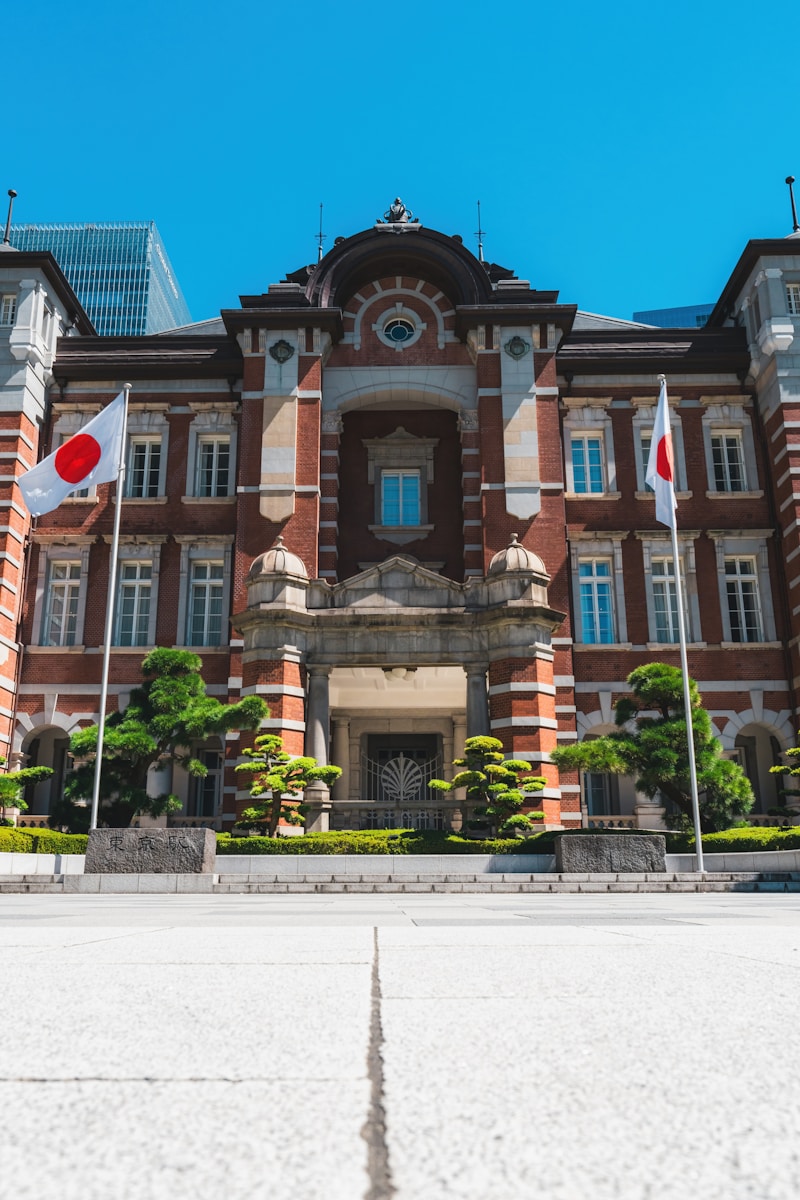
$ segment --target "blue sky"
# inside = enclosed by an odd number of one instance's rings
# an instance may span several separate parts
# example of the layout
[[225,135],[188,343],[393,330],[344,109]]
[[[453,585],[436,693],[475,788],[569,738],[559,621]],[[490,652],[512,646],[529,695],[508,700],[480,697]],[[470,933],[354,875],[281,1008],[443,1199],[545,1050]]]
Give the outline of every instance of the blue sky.
[[19,3],[3,16],[5,119],[0,155],[0,188],[16,187],[15,222],[156,219],[195,320],[210,316],[315,258],[319,203],[323,201],[326,244],[371,225],[398,193],[426,224],[475,243],[476,199],[482,201],[486,256],[584,309],[629,317],[634,310],[715,300],[748,238],[782,236],[792,231],[785,175],[800,173],[795,63],[800,4],[777,0],[762,9],[740,2],[622,4],[485,2],[403,4],[358,0],[338,5],[302,0],[292,5],[139,0],[124,6],[85,0],[78,6],[39,0],[35,23]]

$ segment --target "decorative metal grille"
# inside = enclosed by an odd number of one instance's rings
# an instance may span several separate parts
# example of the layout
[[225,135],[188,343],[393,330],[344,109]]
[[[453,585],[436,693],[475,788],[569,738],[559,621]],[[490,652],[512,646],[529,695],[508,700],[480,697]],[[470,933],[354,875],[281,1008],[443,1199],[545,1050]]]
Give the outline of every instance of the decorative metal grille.
[[363,800],[394,805],[431,803],[432,794],[428,787],[430,779],[441,777],[441,759],[438,755],[421,764],[401,753],[387,762],[381,762],[363,755],[361,765],[361,791]]

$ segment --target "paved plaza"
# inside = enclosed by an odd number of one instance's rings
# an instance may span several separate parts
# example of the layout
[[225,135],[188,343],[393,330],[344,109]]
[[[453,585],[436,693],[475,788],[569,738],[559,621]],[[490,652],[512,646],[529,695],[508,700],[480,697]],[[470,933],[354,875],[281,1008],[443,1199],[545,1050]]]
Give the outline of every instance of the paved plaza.
[[800,976],[800,895],[300,895],[276,896],[7,896],[0,898],[0,997],[7,1027],[0,1048],[0,1089],[4,1128],[0,1186],[1,1200],[389,1200],[629,1200],[794,1200],[800,1193],[800,1041],[796,1033]]

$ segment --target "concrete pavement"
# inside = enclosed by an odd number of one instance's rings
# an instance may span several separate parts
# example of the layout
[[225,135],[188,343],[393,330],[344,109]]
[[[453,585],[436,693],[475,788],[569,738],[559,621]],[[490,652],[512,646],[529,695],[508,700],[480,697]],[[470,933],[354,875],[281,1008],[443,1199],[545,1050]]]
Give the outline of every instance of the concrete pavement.
[[800,895],[299,895],[267,896],[4,896],[0,901],[0,996],[8,1030],[0,1045],[0,1101],[5,1120],[0,1178],[1,1200],[289,1199],[296,1200],[516,1200],[522,1198],[617,1200],[793,1200],[800,1192],[796,1115],[800,1105],[800,1053],[794,1033],[800,977]]

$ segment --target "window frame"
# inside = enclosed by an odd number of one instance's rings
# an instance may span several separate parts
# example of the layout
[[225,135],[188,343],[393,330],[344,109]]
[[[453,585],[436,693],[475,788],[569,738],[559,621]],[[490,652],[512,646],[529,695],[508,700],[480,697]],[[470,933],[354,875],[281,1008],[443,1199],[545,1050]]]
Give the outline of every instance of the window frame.
[[[716,492],[737,493],[748,492],[748,478],[744,450],[743,430],[739,427],[732,429],[713,429],[709,432],[712,457],[711,469],[714,477]],[[730,469],[728,442],[733,442],[737,448],[738,468],[742,486],[736,487]],[[723,439],[725,444],[720,446],[719,462],[718,463],[715,442],[723,443]],[[724,485],[720,487],[720,477]]]
[[[725,576],[724,577],[731,641],[740,644],[762,643],[764,639],[764,625],[759,584],[758,569],[755,555],[725,555]],[[745,602],[744,584],[752,585],[751,597],[756,601],[751,610],[755,617],[752,627],[748,621],[748,607]],[[743,637],[736,637],[737,631],[749,635]],[[747,565],[746,571],[740,570],[743,564]],[[735,564],[736,569],[732,571],[728,568]],[[752,629],[756,636],[749,636]],[[738,630],[734,629],[734,624],[738,625]]]
[[[128,437],[126,447],[126,465],[124,487],[124,498],[128,500],[142,501],[158,499],[164,495],[164,460],[162,439],[156,435],[134,435]],[[144,447],[146,451],[142,480],[142,491],[134,491],[134,462],[137,452]],[[151,459],[155,450],[159,455],[157,465],[154,469]]]
[[[565,498],[569,500],[596,501],[619,499],[618,483],[612,422],[608,411],[613,397],[586,398],[582,397],[565,397],[563,402],[567,410],[564,419],[564,460]],[[601,458],[603,477],[603,491],[576,491],[572,451],[573,439],[599,438],[601,445]]]
[[[368,469],[368,483],[374,486],[374,523],[368,526],[369,531],[381,539],[401,545],[424,538],[435,528],[428,520],[428,490],[434,479],[434,453],[440,439],[421,437],[408,433],[403,426],[398,426],[393,433],[378,439],[361,439],[367,451]],[[383,477],[404,473],[417,473],[419,478],[419,522],[415,524],[387,524],[384,519]]]
[[[574,619],[573,640],[576,648],[590,647],[594,650],[610,647],[629,647],[625,599],[625,576],[623,570],[621,545],[628,532],[617,532],[598,537],[594,532],[582,533],[574,530],[570,536],[571,571]],[[610,577],[612,602],[612,619],[616,642],[586,642],[584,636],[580,565],[590,560],[603,560],[611,565]]]
[[[581,432],[572,432],[570,436],[570,462],[572,474],[571,490],[575,495],[583,497],[602,495],[607,491],[604,446],[602,432],[583,431]],[[581,467],[583,487],[578,487],[578,479],[576,473],[576,450],[579,446],[581,450]],[[592,443],[597,443],[597,463],[592,463],[589,448]],[[598,468],[599,486],[593,486],[592,466]]]
[[[180,578],[178,606],[179,616],[177,634],[177,645],[212,651],[227,647],[230,640],[232,545],[233,535],[213,536],[193,535],[179,536],[175,538],[181,547]],[[192,630],[193,566],[201,562],[222,564],[222,587],[220,639],[218,643],[205,643],[200,645],[189,640]]]
[[[582,644],[594,646],[614,645],[618,642],[615,612],[613,577],[614,569],[612,560],[604,555],[590,556],[582,555],[578,565],[578,589],[580,605],[580,616]],[[588,638],[587,634],[585,597],[585,589],[590,589],[592,624],[595,632],[601,633],[602,617],[599,590],[600,586],[606,590],[608,599],[608,622],[611,636],[606,638],[601,636]],[[598,573],[597,566],[607,567],[607,573]],[[591,566],[591,574],[583,574],[583,568]]]
[[15,324],[18,304],[18,297],[16,292],[3,292],[0,296],[0,326],[5,327],[11,327]]
[[[129,650],[155,646],[157,625],[160,570],[161,539],[149,541],[139,538],[129,543],[120,545],[119,550],[113,625],[113,639],[112,644],[115,648]],[[121,642],[122,602],[122,592],[126,582],[123,577],[123,569],[132,563],[147,564],[150,570],[148,618],[146,628],[146,641]]]
[[[92,539],[88,537],[80,537],[67,540],[37,533],[32,540],[39,546],[39,557],[34,608],[32,645],[55,650],[68,651],[83,650],[86,603],[88,587],[89,561]],[[59,562],[80,563],[78,578],[74,581],[77,585],[77,603],[75,621],[74,641],[69,642],[61,641],[55,644],[45,637],[50,609],[51,566]]]
[[[775,622],[769,565],[768,544],[772,537],[772,530],[748,531],[748,536],[708,533],[715,543],[717,565],[719,602],[723,629],[723,648],[755,647],[776,644]],[[734,641],[734,632],[729,603],[728,580],[734,578],[749,578],[756,583],[756,596],[760,617],[760,640]],[[726,560],[749,560],[753,565],[753,572],[747,576],[729,576],[726,569]]]
[[[749,412],[739,397],[700,397],[704,409],[702,422],[707,484],[706,499],[734,498],[759,498],[764,495],[760,487],[752,425]],[[740,438],[743,476],[746,486],[745,490],[734,491],[718,489],[714,462],[713,437],[735,435]]]
[[[651,444],[656,412],[656,398],[649,397],[634,397],[631,401],[636,410],[633,419],[634,456],[636,475],[636,498],[654,500],[654,491],[646,484],[646,471],[649,454],[645,454],[645,441]],[[691,499],[692,493],[688,489],[681,417],[678,406],[680,401],[678,397],[674,397],[670,404],[669,412],[673,444],[676,495],[680,498]]]
[[786,293],[787,311],[790,316],[795,317],[800,317],[800,282],[790,280],[785,282]]
[[[383,527],[402,528],[417,528],[423,524],[423,489],[420,468],[386,468],[380,470],[380,523]],[[386,512],[392,502],[386,497],[386,482],[396,478],[398,482],[397,511],[397,520],[387,519],[394,514]],[[414,520],[405,520],[406,502],[404,480],[412,480],[416,483],[415,494],[412,499]]]
[[[184,502],[204,504],[224,502],[235,497],[236,489],[238,427],[236,416],[239,410],[238,402],[217,400],[206,406],[191,402],[190,407],[194,415],[189,430],[189,441],[186,465],[186,476]],[[212,440],[221,441],[227,439],[229,460],[227,490],[219,495],[206,495],[201,493],[199,485],[200,480],[201,460],[200,448],[204,441]]]
[[[658,623],[653,585],[657,577],[652,565],[660,560],[666,560],[672,570],[673,565],[670,538],[665,534],[649,533],[645,534],[637,533],[637,537],[642,543],[643,575],[648,621],[648,649],[661,650],[666,646],[679,644],[677,636],[674,642],[663,642],[658,639]],[[696,569],[695,544],[695,534],[681,533],[678,538],[682,591],[687,642],[700,646],[705,645],[701,640],[701,621]],[[671,569],[671,574],[662,578],[674,580],[674,573]]]
[[[231,440],[229,434],[216,434],[204,433],[197,435],[195,462],[193,495],[198,498],[209,499],[219,499],[227,497],[231,494]],[[201,481],[205,472],[204,459],[205,448],[213,448],[210,485],[207,491]],[[226,452],[227,462],[224,468],[225,474],[224,488],[220,488],[220,476],[219,451],[224,446]]]

